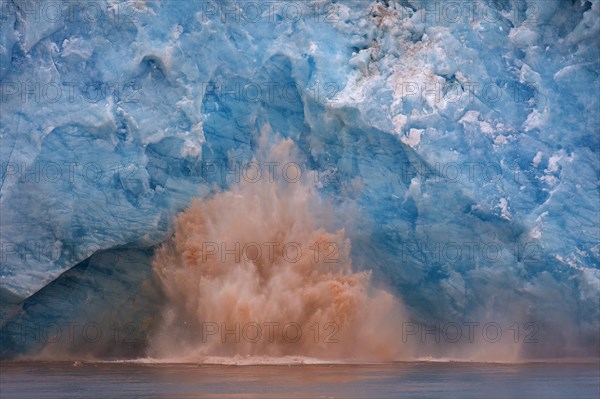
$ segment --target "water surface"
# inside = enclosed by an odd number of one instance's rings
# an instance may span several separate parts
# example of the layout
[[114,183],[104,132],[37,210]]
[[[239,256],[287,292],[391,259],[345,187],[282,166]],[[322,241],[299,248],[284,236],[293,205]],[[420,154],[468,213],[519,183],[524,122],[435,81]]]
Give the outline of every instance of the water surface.
[[149,364],[115,363],[85,363],[75,366],[71,363],[1,363],[1,395],[3,399],[26,398],[66,399],[71,398],[251,398],[438,398],[600,398],[598,364],[548,363],[508,364],[414,362],[366,365],[244,365]]

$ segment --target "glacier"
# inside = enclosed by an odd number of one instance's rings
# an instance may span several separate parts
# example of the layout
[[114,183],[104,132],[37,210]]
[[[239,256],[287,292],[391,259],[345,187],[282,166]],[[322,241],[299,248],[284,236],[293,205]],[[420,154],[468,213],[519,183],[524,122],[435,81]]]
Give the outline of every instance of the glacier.
[[240,179],[235,165],[252,161],[264,126],[297,144],[308,170],[318,171],[319,194],[335,204],[332,218],[351,240],[354,266],[368,271],[400,297],[414,319],[435,322],[495,320],[506,324],[532,322],[539,326],[539,342],[526,348],[529,357],[583,356],[598,352],[600,320],[600,116],[600,0],[530,0],[424,1],[419,0],[258,2],[246,1],[111,1],[2,0],[0,56],[1,259],[0,274],[2,358],[42,351],[45,343],[31,338],[38,324],[117,323],[142,337],[133,343],[97,345],[96,354],[110,357],[139,356],[157,310],[150,266],[154,249],[172,233],[172,220],[196,197],[207,197]]

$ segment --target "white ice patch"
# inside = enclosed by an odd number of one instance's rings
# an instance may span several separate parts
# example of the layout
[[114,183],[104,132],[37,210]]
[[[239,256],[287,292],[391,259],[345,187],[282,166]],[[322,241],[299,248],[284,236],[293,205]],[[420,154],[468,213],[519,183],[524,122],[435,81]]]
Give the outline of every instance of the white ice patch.
[[477,122],[478,122],[480,113],[478,111],[470,110],[465,113],[465,115],[458,121],[464,125],[467,123],[473,124]]
[[519,26],[521,27],[511,29],[509,35],[509,40],[519,48],[523,48],[528,47],[534,45],[539,38],[539,34],[531,29],[526,25]]
[[527,120],[523,123],[523,127],[526,132],[544,127],[548,119],[548,113],[546,108],[542,114],[536,108],[528,115]]
[[173,40],[178,40],[183,32],[183,28],[180,24],[173,26],[172,30],[171,31],[171,36]]
[[508,201],[508,199],[504,198],[500,198],[500,199],[497,206],[500,210],[501,214],[501,217],[505,219],[510,221],[511,220],[509,212]]
[[202,153],[202,146],[197,143],[189,139],[186,139],[182,147],[181,154],[184,157],[200,157]]
[[546,170],[545,168],[545,173],[554,173],[558,171],[560,165],[559,162],[562,158],[560,154],[554,153],[550,158],[548,162],[548,166]]
[[402,114],[397,114],[393,119],[394,128],[396,133],[402,133],[404,127],[408,120],[407,116]]
[[408,134],[408,135],[401,136],[400,140],[405,144],[409,145],[410,147],[414,148],[420,143],[421,137],[424,133],[424,129],[419,129],[411,128]]
[[539,165],[542,160],[543,154],[541,151],[538,151],[532,161],[533,165],[536,167]]
[[76,55],[80,57],[84,60],[90,59],[88,58],[93,54],[93,49],[89,42],[79,37],[74,36],[69,39],[65,39],[62,44],[62,48],[61,57],[67,57],[71,55]]

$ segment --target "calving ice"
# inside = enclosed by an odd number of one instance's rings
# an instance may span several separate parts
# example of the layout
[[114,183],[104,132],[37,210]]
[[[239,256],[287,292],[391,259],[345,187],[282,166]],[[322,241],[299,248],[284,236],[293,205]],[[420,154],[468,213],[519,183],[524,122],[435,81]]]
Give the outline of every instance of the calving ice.
[[[332,233],[327,231],[327,220],[315,217],[328,206],[315,199],[316,187],[308,182],[252,183],[243,181],[206,200],[197,200],[176,219],[174,235],[157,250],[153,264],[164,298],[162,314],[157,331],[150,334],[148,356],[176,361],[201,361],[207,356],[255,355],[284,356],[292,355],[338,359],[393,359],[399,356],[402,349],[393,339],[402,313],[402,304],[389,293],[372,285],[369,273],[352,271],[349,250],[349,243],[342,230]],[[297,150],[290,139],[269,144],[269,137],[266,132],[261,139],[263,148],[258,149],[282,164],[297,156]],[[336,345],[326,345],[332,341],[302,339],[302,333],[313,330],[318,337],[319,325],[339,331]],[[262,251],[258,243],[270,243],[267,256],[258,256]],[[319,256],[319,248],[332,248],[334,252]],[[265,326],[269,326],[267,340],[259,339]],[[208,339],[220,330],[222,340]],[[231,334],[235,339],[224,339]],[[273,328],[279,326],[276,336]]]
[[[242,356],[363,361],[413,360],[418,358],[505,361],[587,357],[598,350],[599,309],[598,148],[598,65],[599,1],[273,1],[185,1],[33,1],[1,2],[0,111],[0,239],[1,353],[2,359],[194,361]],[[44,339],[20,339],[33,326],[46,326]],[[335,344],[323,342],[332,329],[336,325]],[[304,339],[289,343],[298,326]],[[84,329],[67,337],[72,322]],[[272,339],[267,323],[279,323]],[[523,341],[535,330],[536,343]]]

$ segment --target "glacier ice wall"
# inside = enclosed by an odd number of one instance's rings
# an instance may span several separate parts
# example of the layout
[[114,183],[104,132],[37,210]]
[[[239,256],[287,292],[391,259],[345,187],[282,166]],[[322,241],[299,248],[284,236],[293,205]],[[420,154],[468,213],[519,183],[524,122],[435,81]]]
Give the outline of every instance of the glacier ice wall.
[[[575,355],[580,344],[598,346],[599,292],[599,63],[600,3],[596,1],[492,1],[454,2],[425,1],[273,2],[255,14],[257,2],[110,1],[78,2],[15,0],[2,2],[0,152],[2,171],[0,198],[2,252],[0,290],[3,300],[3,353],[22,353],[32,348],[17,345],[15,325],[77,319],[104,312],[141,323],[150,314],[144,280],[150,270],[148,253],[168,236],[171,220],[197,196],[203,197],[236,179],[226,162],[251,160],[263,125],[296,142],[310,169],[322,172],[321,194],[339,205],[333,216],[351,239],[354,265],[374,271],[374,277],[392,288],[417,319],[441,321],[488,319],[539,323],[541,344],[529,349],[535,354]],[[134,252],[133,268],[129,257],[106,258],[117,251]],[[217,173],[207,173],[206,165],[216,165]],[[79,293],[74,301],[65,286]]]

